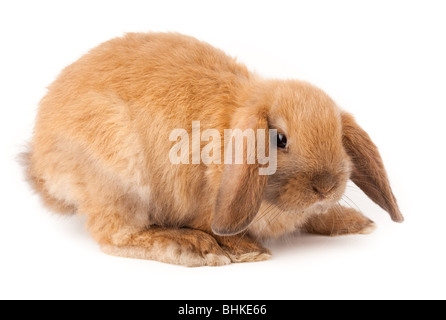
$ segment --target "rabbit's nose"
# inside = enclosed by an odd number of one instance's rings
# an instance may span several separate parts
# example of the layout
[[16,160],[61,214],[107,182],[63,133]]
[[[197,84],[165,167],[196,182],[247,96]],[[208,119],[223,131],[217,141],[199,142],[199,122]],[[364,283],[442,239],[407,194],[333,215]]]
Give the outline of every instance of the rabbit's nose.
[[313,176],[313,178],[311,184],[313,191],[317,194],[322,198],[326,197],[327,196],[329,192],[333,190],[336,184],[336,180],[335,178],[331,173],[327,172],[322,172],[324,173],[319,173]]

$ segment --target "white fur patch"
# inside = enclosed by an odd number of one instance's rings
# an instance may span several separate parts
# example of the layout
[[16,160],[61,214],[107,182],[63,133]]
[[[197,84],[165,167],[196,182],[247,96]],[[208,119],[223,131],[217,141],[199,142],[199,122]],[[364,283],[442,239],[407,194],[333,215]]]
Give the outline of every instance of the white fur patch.
[[45,178],[45,187],[47,191],[50,195],[56,199],[69,205],[77,206],[77,201],[73,195],[75,194],[72,187],[74,182],[71,175],[67,174],[59,174],[51,179]]
[[375,231],[377,227],[375,223],[373,222],[371,223],[363,229],[360,232],[359,230],[359,234],[365,234],[363,235],[370,234]]

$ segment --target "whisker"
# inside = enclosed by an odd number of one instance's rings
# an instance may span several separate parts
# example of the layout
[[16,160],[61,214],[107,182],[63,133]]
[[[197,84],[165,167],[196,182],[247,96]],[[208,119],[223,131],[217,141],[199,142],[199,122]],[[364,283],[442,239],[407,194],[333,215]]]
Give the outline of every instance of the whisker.
[[[256,216],[250,224],[258,222],[265,217],[271,212],[274,207],[274,205],[272,204],[268,204],[265,210],[261,214]],[[246,228],[239,236],[239,238],[237,242],[235,243],[234,248],[232,254],[236,255],[235,254],[235,249],[239,247],[240,243],[247,233],[248,232],[248,228]],[[259,237],[257,235],[256,240],[257,241],[259,241]],[[266,223],[264,227],[263,225],[262,232],[266,225],[267,225]],[[259,235],[261,233],[260,231]]]
[[337,206],[336,209],[340,211],[336,211],[339,212],[339,215],[336,214],[336,216],[340,218],[344,226],[348,232],[349,234],[350,232],[349,225],[346,223],[344,218],[342,214],[343,208],[339,203],[340,202],[337,202]]
[[[353,205],[353,206],[350,205],[352,208],[357,210],[357,211],[361,211],[355,202],[350,198],[346,195],[344,194],[342,198],[346,203],[350,203],[348,204],[352,203]],[[344,199],[343,199],[344,197],[348,199],[348,201]],[[354,208],[353,207],[354,205]]]

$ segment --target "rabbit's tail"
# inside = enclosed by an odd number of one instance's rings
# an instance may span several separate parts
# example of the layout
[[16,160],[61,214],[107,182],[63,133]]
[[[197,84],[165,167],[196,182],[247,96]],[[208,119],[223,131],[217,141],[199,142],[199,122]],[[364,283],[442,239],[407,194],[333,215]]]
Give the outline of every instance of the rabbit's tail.
[[25,152],[20,153],[18,156],[18,161],[24,169],[25,178],[29,183],[36,193],[38,193],[46,206],[55,212],[65,214],[73,214],[77,212],[77,208],[70,204],[65,203],[65,202],[55,198],[50,194],[45,186],[45,180],[36,173],[33,167],[32,156],[33,152],[32,147],[28,145]]

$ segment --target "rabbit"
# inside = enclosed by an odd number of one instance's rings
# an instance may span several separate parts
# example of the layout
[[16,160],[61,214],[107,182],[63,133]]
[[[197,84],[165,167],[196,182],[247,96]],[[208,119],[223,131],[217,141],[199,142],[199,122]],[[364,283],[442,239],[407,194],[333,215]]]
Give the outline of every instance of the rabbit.
[[[105,253],[117,256],[152,260],[191,267],[228,265],[233,262],[249,262],[267,260],[272,254],[264,246],[264,241],[300,231],[323,235],[368,234],[375,228],[375,223],[355,209],[340,206],[338,202],[342,198],[349,178],[397,222],[403,221],[378,150],[366,132],[322,90],[304,81],[264,79],[222,51],[194,38],[176,33],[130,33],[100,45],[66,68],[51,85],[40,103],[32,139],[25,155],[27,179],[51,210],[64,214],[86,215],[86,227]],[[214,129],[221,133],[230,128],[277,130],[277,137],[273,147],[277,154],[277,169],[273,175],[259,175],[262,164],[192,163],[175,164],[169,161],[169,153],[176,141],[168,140],[173,129],[182,128],[190,135],[193,121],[200,121],[201,130]],[[213,140],[213,145],[221,152],[225,147],[226,141]],[[201,140],[194,148],[203,148],[205,143]],[[190,160],[191,153],[184,156]]]

